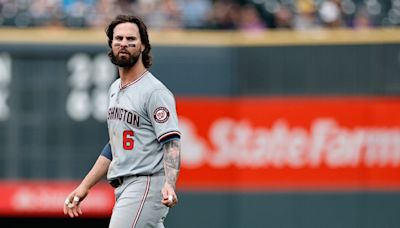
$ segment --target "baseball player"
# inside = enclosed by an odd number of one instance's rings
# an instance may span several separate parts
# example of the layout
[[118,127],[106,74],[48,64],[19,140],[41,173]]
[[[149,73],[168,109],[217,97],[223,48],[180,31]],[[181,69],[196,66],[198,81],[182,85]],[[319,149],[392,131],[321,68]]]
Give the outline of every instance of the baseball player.
[[178,200],[175,190],[175,186],[180,168],[180,135],[174,97],[172,93],[157,79],[148,70],[152,63],[150,53],[151,46],[148,37],[147,28],[140,18],[132,16],[120,15],[110,23],[106,30],[110,49],[109,56],[112,62],[118,66],[119,78],[111,86],[109,92],[109,101],[107,117],[108,130],[110,139],[92,168],[80,184],[65,200],[64,213],[72,217],[80,216],[82,212],[79,205],[88,193],[90,188],[96,184],[106,173],[109,182],[115,189],[116,202],[114,206],[109,226],[110,228],[155,227],[164,227],[163,221],[167,214],[169,208],[177,204]]

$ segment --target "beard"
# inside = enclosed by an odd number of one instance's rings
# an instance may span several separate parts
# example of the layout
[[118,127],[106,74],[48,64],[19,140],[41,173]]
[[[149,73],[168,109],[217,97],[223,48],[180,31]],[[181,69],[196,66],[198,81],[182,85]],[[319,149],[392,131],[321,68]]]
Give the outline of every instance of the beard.
[[132,54],[125,52],[128,53],[128,57],[124,58],[119,57],[117,54],[117,57],[111,49],[109,55],[109,56],[112,63],[120,67],[127,68],[133,67],[137,62],[139,58],[141,53],[140,52],[136,52]]

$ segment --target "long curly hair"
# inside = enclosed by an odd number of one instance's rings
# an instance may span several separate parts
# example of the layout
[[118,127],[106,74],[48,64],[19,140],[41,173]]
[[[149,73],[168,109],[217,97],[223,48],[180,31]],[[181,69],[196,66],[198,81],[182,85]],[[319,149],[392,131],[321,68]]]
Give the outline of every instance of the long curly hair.
[[[145,46],[145,48],[142,53],[142,61],[144,65],[147,70],[152,64],[152,57],[150,53],[151,47],[149,40],[147,29],[146,25],[144,23],[139,17],[128,15],[119,15],[107,26],[105,31],[108,38],[108,44],[110,48],[112,47],[112,43],[114,30],[117,25],[119,24],[128,22],[136,24],[138,26],[141,40],[142,42]],[[107,54],[111,57],[112,55],[112,50]]]

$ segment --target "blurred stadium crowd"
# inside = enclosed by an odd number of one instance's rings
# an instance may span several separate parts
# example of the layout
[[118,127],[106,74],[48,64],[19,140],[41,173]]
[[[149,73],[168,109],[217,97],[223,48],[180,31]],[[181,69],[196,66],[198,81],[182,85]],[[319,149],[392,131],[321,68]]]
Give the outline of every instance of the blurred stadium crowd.
[[0,0],[0,27],[38,27],[43,26],[66,27],[104,27],[107,22],[116,15],[122,13],[131,13],[141,16],[151,29],[206,29],[251,30],[280,28],[299,29],[307,29],[325,27],[348,27],[352,28],[369,27],[396,26],[400,25],[400,0]]

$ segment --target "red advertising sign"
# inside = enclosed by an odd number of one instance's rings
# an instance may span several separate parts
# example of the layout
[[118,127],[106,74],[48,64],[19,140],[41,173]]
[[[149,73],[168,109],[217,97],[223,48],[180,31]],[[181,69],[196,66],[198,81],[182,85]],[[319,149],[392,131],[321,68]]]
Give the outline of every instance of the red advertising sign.
[[[65,217],[63,213],[63,207],[65,199],[72,190],[78,186],[79,182],[59,181],[2,181],[0,184],[0,216],[22,216],[26,217],[30,216]],[[92,189],[82,205],[83,217],[105,217],[110,216],[114,203],[114,196],[112,187],[105,183],[100,183]]]
[[329,97],[294,98],[181,98],[176,101],[180,118],[180,127],[182,131],[182,168],[179,184],[182,189],[193,190],[277,190],[381,190],[400,189],[400,98],[392,97],[381,98],[365,97]]

